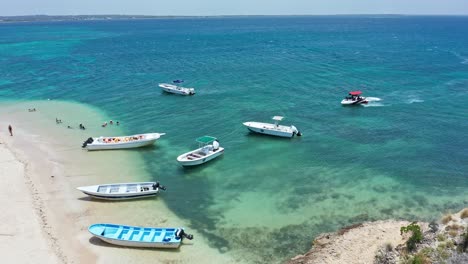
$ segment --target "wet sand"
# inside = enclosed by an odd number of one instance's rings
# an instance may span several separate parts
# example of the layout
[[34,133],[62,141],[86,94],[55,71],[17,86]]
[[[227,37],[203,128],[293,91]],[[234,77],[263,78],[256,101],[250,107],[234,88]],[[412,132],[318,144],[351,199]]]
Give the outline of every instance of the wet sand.
[[[165,206],[164,196],[178,195],[170,192],[171,186],[157,197],[148,199],[116,202],[104,202],[91,199],[75,189],[75,187],[103,183],[158,180],[158,175],[151,175],[147,170],[137,150],[124,150],[88,152],[81,149],[82,141],[91,136],[116,136],[125,134],[125,121],[121,120],[121,126],[109,125],[105,128],[101,127],[102,121],[119,118],[107,116],[97,109],[77,103],[53,101],[33,101],[29,102],[9,102],[0,104],[0,161],[8,170],[2,170],[2,202],[13,201],[15,206],[9,206],[8,213],[2,216],[0,253],[16,258],[19,252],[26,252],[25,264],[32,259],[42,263],[109,263],[113,261],[129,263],[232,263],[236,262],[208,246],[204,237],[193,231],[184,220],[180,219]],[[187,232],[195,235],[194,241],[187,241],[177,250],[136,249],[112,246],[92,237],[87,230],[88,225],[98,222],[117,223],[145,226],[187,227]],[[7,130],[8,123],[12,125],[14,136],[10,137]],[[156,152],[165,151],[156,143]],[[64,123],[56,125],[55,118],[61,119]],[[84,124],[86,130],[77,129],[80,123]],[[28,112],[28,108],[36,108],[36,112]],[[140,131],[144,133],[165,131]],[[4,243],[11,240],[16,243]]]

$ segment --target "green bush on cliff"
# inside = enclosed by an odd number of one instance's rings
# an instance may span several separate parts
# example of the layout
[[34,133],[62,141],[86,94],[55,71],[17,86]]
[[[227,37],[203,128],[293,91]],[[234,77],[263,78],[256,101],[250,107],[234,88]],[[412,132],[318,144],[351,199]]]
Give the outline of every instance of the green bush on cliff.
[[406,244],[408,251],[412,251],[416,249],[416,244],[422,241],[423,237],[420,226],[415,223],[417,222],[414,222],[409,225],[405,227],[401,227],[400,232],[401,234],[409,232],[413,233],[412,234],[411,236],[406,243]]

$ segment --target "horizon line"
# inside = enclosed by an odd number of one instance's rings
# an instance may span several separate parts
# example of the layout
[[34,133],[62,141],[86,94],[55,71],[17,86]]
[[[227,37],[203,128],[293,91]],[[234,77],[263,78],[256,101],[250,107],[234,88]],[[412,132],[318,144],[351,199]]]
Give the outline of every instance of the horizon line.
[[63,17],[94,16],[112,16],[135,17],[155,17],[153,18],[162,17],[182,17],[180,18],[189,17],[251,17],[268,16],[272,17],[291,16],[468,16],[468,14],[425,14],[385,13],[359,13],[354,14],[350,13],[345,13],[341,14],[339,13],[335,14],[329,13],[331,14],[253,14],[243,15],[239,14],[233,15],[156,15],[134,14],[69,14],[54,15],[46,14],[41,14],[19,15],[0,15],[0,17],[6,17],[10,18],[19,17]]

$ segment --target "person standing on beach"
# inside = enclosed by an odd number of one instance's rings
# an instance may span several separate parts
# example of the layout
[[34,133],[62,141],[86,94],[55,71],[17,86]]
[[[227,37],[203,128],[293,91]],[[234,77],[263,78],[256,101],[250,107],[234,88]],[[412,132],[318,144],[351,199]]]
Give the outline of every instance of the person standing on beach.
[[9,125],[8,128],[10,135],[11,136],[13,136],[12,127],[13,126]]

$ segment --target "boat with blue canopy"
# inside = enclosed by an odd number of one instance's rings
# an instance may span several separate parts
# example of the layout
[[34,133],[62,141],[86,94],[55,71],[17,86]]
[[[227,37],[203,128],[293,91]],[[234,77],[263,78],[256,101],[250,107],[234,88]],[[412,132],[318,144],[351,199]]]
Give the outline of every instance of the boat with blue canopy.
[[177,161],[184,166],[193,166],[202,164],[207,162],[223,154],[225,149],[219,145],[219,141],[215,137],[207,136],[202,137],[195,139],[199,144],[199,148],[196,149],[183,154],[177,157]]
[[185,233],[183,228],[172,228],[150,227],[143,227],[123,225],[102,223],[100,223],[91,225],[88,229],[92,235],[108,243],[121,246],[134,247],[157,248],[178,248],[184,239],[193,240],[193,235]]

